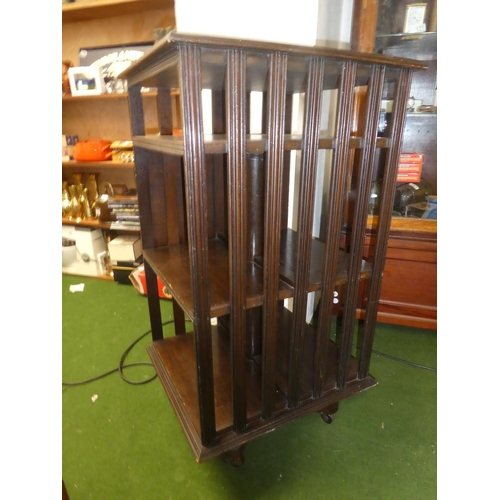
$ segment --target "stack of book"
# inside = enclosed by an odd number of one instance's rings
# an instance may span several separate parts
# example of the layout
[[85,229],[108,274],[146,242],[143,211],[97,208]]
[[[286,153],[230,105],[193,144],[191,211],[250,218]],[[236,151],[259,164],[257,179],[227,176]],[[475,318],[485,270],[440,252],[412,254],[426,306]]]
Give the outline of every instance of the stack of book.
[[401,153],[399,161],[397,179],[398,183],[420,182],[421,178],[422,169],[424,161],[424,155],[419,153]]
[[140,221],[138,200],[136,196],[115,196],[108,199],[107,205],[111,213],[112,218],[114,219],[111,223],[111,229],[124,230],[140,230]]

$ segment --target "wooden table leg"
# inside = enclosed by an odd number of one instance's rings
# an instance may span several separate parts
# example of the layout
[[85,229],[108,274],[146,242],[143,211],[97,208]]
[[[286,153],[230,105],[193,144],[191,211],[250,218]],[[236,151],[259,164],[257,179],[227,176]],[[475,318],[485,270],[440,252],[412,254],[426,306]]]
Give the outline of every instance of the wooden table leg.
[[69,500],[69,498],[64,482],[64,480],[62,480],[62,500]]

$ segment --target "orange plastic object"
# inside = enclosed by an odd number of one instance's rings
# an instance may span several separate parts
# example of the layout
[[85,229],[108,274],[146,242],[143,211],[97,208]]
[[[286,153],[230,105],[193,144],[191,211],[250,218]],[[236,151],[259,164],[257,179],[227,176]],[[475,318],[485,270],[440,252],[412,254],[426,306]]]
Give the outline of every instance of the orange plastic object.
[[110,148],[111,144],[109,141],[105,141],[99,138],[92,138],[84,141],[80,141],[75,144],[73,156],[76,161],[104,161],[111,160],[112,156],[112,152]]

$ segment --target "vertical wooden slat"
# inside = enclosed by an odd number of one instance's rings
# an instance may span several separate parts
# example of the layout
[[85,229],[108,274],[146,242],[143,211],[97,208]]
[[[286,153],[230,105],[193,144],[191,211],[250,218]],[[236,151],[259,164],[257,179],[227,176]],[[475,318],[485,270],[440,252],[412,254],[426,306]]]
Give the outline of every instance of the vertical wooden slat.
[[295,408],[299,405],[302,374],[303,344],[304,331],[306,320],[307,298],[311,257],[312,229],[319,138],[324,70],[324,60],[314,57],[309,60],[305,101],[305,111],[299,194],[297,238],[292,330],[290,340],[288,383],[288,398],[290,407]]
[[[138,199],[142,233],[141,231],[143,249],[152,248],[154,244],[153,237],[153,224],[149,186],[148,163],[148,154],[146,150],[138,147],[134,147],[135,167],[137,188],[141,195]],[[129,111],[132,131],[132,136],[138,136],[145,135],[145,128],[141,87],[137,86],[131,86],[128,90]]]
[[149,190],[148,194],[152,220],[154,221],[152,233],[152,237],[153,247],[164,246],[170,243],[169,239],[168,230],[169,226],[168,219],[171,215],[169,207],[167,204],[168,201],[164,184],[165,172],[165,159],[169,157],[163,153],[148,151],[148,165],[147,170],[149,186]]
[[[145,149],[134,146],[134,152],[136,179],[137,188],[141,195],[138,199],[141,229],[141,237],[143,249],[147,250],[153,248],[155,244],[154,237],[154,225],[151,200],[149,187],[150,183],[149,174],[149,164],[148,153]],[[160,340],[163,338],[163,331],[160,305],[157,286],[156,275],[146,260],[144,266],[145,272],[146,286],[150,292],[147,297],[152,336],[153,341]],[[140,86],[130,86],[128,90],[129,108],[132,136],[145,135],[145,128],[143,104]]]
[[179,59],[180,81],[183,99],[184,154],[185,162],[186,203],[191,282],[193,293],[193,323],[196,347],[198,396],[200,420],[201,438],[203,446],[211,446],[215,441],[215,421],[213,371],[210,316],[209,283],[207,264],[208,256],[207,219],[206,175],[204,162],[205,152],[203,137],[201,90],[201,51],[199,47],[188,44],[179,44]]
[[246,318],[245,296],[246,288],[246,245],[247,233],[246,206],[246,124],[245,53],[239,50],[228,50],[226,54],[227,60],[226,87],[232,91],[226,93],[228,152],[228,179],[229,191],[228,198],[230,293],[230,313],[232,385],[233,429],[237,432],[246,429],[246,401],[245,358]]
[[347,186],[349,147],[356,68],[356,63],[346,62],[343,67],[338,94],[337,108],[336,135],[335,139],[336,147],[333,155],[327,211],[326,215],[327,219],[325,239],[325,261],[323,273],[321,297],[322,296],[319,312],[317,334],[315,349],[315,368],[313,396],[317,398],[323,395],[326,373],[326,368],[331,321],[333,297],[335,285],[335,270],[339,255],[340,240],[343,218],[343,209]]
[[352,231],[349,249],[350,253],[343,320],[340,334],[338,366],[338,377],[337,384],[339,388],[344,388],[348,383],[349,363],[351,354],[356,317],[356,309],[365,232],[374,156],[376,144],[378,119],[384,74],[384,68],[377,65],[373,67],[367,94],[367,108],[365,117],[363,145],[361,153],[361,163],[358,173],[358,182],[354,182],[352,188],[357,189],[353,220]]
[[163,154],[163,179],[163,183],[159,182],[162,185],[163,197],[162,203],[165,208],[167,244],[177,244],[185,242],[185,228],[184,211],[183,207],[184,203],[182,180],[182,163],[181,158],[170,155]]
[[[144,250],[154,248],[154,230],[152,210],[149,187],[149,173],[148,166],[149,164],[148,153],[145,149],[138,147],[134,147],[134,151],[137,189],[142,194],[138,199],[141,229],[141,233],[142,245]],[[145,259],[145,271],[146,287],[153,292],[147,294],[148,307],[150,316],[152,339],[155,341],[163,338],[163,331],[161,313],[156,279],[156,275]],[[152,289],[151,283],[155,283]]]
[[[167,244],[171,245],[185,242],[185,225],[183,205],[182,166],[181,158],[168,155],[163,155],[163,179],[164,201],[166,216]],[[176,335],[180,335],[186,333],[185,313],[176,300],[172,298],[174,322],[174,330]],[[164,132],[169,129],[163,128]],[[168,122],[168,117],[164,117]],[[162,130],[161,124],[159,129]],[[171,92],[168,92],[169,97]],[[166,99],[166,94],[163,99]],[[159,106],[161,101],[158,101]]]
[[161,135],[172,135],[173,129],[172,98],[170,89],[169,89],[160,86],[157,90],[157,111],[159,127]]
[[382,283],[383,272],[390,228],[390,222],[392,213],[394,189],[396,185],[397,171],[404,133],[407,100],[409,96],[412,76],[411,70],[402,69],[399,79],[394,100],[389,136],[391,140],[389,149],[387,153],[381,191],[382,195],[379,210],[374,258],[372,265],[372,271],[368,295],[369,300],[366,306],[365,318],[362,324],[362,330],[358,369],[358,378],[362,379],[368,376],[379,300]]
[[185,315],[183,310],[176,300],[172,298],[173,311],[174,319],[174,324],[175,334],[178,335],[186,333]]
[[285,102],[287,67],[287,54],[275,52],[271,54],[269,66],[267,100],[268,108],[267,115],[267,132],[268,142],[266,180],[266,191],[264,217],[263,280],[262,368],[262,419],[269,419],[273,417],[275,412],[275,392],[278,304],[279,265],[280,245],[280,216],[282,192],[282,179],[283,173]]
[[[246,163],[247,171],[246,175],[247,209],[247,241],[246,239],[247,252],[246,257],[249,262],[253,261],[255,257],[263,255],[263,242],[264,234],[263,230],[264,214],[265,188],[265,165],[264,154],[246,154]],[[246,323],[246,332],[247,336],[246,345],[246,353],[247,359],[251,359],[262,354],[262,307],[255,307],[247,310]]]
[[130,86],[128,89],[129,111],[131,124],[131,130],[132,136],[137,135],[145,135],[145,127],[143,105],[141,90],[141,86]]

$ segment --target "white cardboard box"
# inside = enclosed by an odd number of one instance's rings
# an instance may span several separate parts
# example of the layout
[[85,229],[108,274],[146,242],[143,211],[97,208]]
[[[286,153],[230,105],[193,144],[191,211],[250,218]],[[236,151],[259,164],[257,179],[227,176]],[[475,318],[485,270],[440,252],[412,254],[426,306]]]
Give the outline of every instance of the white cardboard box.
[[140,237],[136,235],[128,235],[126,236],[119,236],[115,238],[108,243],[108,248],[111,261],[133,261],[142,255],[142,242]]

